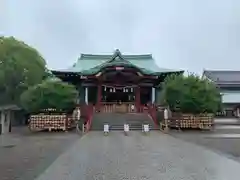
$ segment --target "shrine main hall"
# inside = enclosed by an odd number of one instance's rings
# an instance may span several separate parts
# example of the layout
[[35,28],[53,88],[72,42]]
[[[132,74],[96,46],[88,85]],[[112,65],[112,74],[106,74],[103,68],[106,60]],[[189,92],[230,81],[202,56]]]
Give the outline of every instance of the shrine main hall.
[[175,74],[180,74],[184,72],[180,70],[173,70],[161,68],[157,65],[151,54],[135,55],[128,55],[122,54],[117,48],[113,54],[107,55],[82,54],[75,64],[68,69],[60,70],[53,70],[52,73],[57,77],[68,83],[75,85],[79,92],[79,103],[90,104],[93,104],[99,111],[104,104],[120,104],[135,105],[137,112],[141,105],[152,104],[159,104],[161,93],[161,84],[168,75]]

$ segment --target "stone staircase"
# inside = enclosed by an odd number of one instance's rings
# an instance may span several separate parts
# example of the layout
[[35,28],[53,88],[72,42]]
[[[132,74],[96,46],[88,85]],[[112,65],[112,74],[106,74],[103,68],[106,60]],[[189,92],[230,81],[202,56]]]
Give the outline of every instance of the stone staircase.
[[214,126],[214,131],[213,131],[216,137],[234,137],[240,137],[240,121],[239,119],[231,118],[221,118],[219,119],[215,119]]
[[142,130],[142,125],[145,124],[149,124],[150,128],[150,130],[154,130],[157,129],[154,124],[154,123],[150,117],[149,118],[148,114],[140,113],[98,113],[94,114],[92,123],[91,130],[96,130],[103,131],[103,128],[104,124],[109,124],[110,128],[110,130],[116,130],[123,131],[124,129],[124,124],[129,124],[130,131],[133,130]]

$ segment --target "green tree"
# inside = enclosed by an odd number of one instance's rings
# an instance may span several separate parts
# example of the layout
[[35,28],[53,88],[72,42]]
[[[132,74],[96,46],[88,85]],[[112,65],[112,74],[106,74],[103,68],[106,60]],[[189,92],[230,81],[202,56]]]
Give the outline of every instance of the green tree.
[[220,109],[221,103],[221,96],[219,91],[215,85],[211,82],[205,79],[202,79],[197,76],[193,75],[183,76],[185,75],[174,75],[167,77],[163,84],[163,96],[162,100],[165,104],[169,106],[172,111],[179,111],[183,113],[191,113],[195,114],[204,113],[214,113]]
[[20,100],[21,98],[21,104],[22,106],[27,112],[32,113],[36,113],[44,109],[51,108],[57,109],[58,111],[62,110],[66,110],[66,111],[70,110],[75,107],[77,96],[78,98],[78,93],[74,86],[67,83],[62,82],[61,80],[52,79],[48,79],[39,84],[31,87],[22,94]]
[[9,104],[11,103],[18,104],[20,95],[30,86],[40,83],[46,74],[45,61],[39,53],[33,48],[29,46],[23,42],[16,39],[12,37],[6,37],[0,36],[0,104]]

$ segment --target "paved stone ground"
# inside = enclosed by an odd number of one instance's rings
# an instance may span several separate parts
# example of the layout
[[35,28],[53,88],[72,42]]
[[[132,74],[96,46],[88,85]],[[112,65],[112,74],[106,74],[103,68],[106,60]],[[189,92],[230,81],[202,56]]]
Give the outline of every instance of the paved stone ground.
[[192,132],[180,132],[182,133],[176,132],[171,132],[170,134],[175,137],[183,140],[189,142],[199,145],[203,146],[217,152],[223,153],[230,158],[231,158],[240,162],[240,134],[239,134],[238,138],[235,133],[233,134],[229,134],[225,132],[223,133],[225,134],[211,133],[213,134],[208,133]]
[[170,131],[170,134],[175,137],[183,140],[203,146],[213,150],[213,151],[223,153],[230,158],[231,158],[240,162],[240,121],[239,119],[229,118],[221,118],[219,119],[215,119],[215,130],[210,132],[206,131],[184,131],[182,132]]
[[67,151],[60,156],[37,180],[112,180],[191,180],[239,180],[239,175],[240,163],[237,162],[224,156],[213,152],[202,147],[175,138],[157,131],[151,131],[150,135],[145,136],[140,132],[134,131],[129,136],[125,136],[120,132],[111,132],[109,136],[103,136],[102,132],[91,132],[79,140]]
[[77,140],[81,137],[75,133],[62,133],[58,132],[46,133],[48,132],[40,133],[31,133],[25,128],[21,128],[17,130],[15,128],[13,133],[6,135],[0,135],[0,180],[32,180],[40,174],[62,153],[68,148]]

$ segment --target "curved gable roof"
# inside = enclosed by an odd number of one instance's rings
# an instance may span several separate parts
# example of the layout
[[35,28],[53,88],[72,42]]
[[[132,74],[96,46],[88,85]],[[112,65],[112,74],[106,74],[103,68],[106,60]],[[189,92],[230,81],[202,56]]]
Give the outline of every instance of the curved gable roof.
[[120,51],[117,49],[114,53],[113,55],[101,55],[85,54],[81,54],[81,55],[77,62],[71,68],[64,70],[61,71],[64,72],[72,72],[86,74],[94,74],[100,71],[102,67],[104,67],[114,65],[118,66],[123,65],[127,65],[135,67],[140,69],[143,73],[148,74],[155,74],[171,72],[184,72],[180,70],[173,70],[169,69],[161,68],[157,65],[151,54],[135,55],[122,55]]

